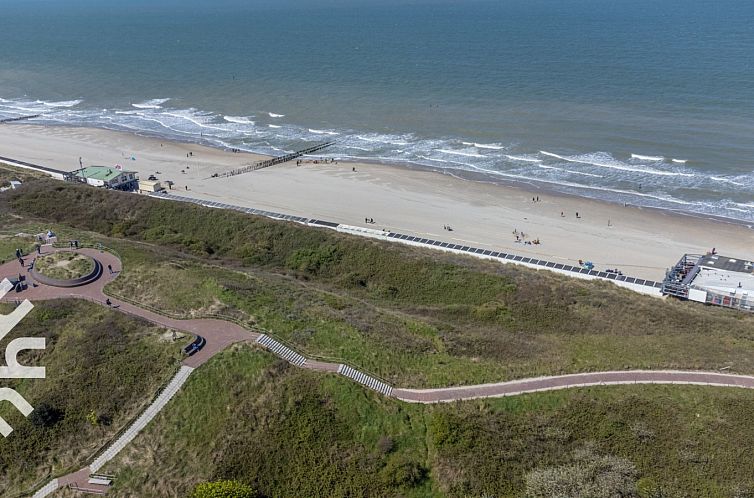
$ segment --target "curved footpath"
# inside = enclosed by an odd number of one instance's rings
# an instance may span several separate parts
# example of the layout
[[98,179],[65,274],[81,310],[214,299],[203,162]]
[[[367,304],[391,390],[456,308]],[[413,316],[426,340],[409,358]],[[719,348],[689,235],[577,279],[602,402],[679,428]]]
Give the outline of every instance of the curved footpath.
[[[43,497],[65,486],[80,490],[101,493],[106,492],[106,487],[88,484],[88,476],[101,468],[135,437],[159,412],[179,390],[193,371],[212,357],[232,344],[240,342],[256,343],[297,367],[340,374],[379,393],[405,402],[424,403],[437,403],[482,398],[510,396],[536,392],[591,386],[630,384],[689,384],[754,389],[754,376],[699,371],[645,370],[584,373],[524,379],[488,384],[430,389],[395,388],[348,365],[324,362],[308,359],[267,335],[251,331],[228,321],[213,319],[174,319],[113,298],[111,308],[141,318],[160,326],[199,335],[206,339],[206,345],[194,355],[183,360],[180,370],[163,391],[132,425],[88,466],[78,471],[51,481],[37,492],[33,497]],[[87,248],[77,250],[98,260],[104,268],[112,266],[113,274],[106,270],[97,281],[74,288],[53,287],[41,284],[19,293],[12,292],[5,295],[1,300],[11,302],[21,299],[35,301],[64,298],[79,298],[107,306],[104,286],[118,276],[122,268],[120,260],[110,252]],[[19,273],[29,278],[30,273],[15,260],[0,266],[0,282],[5,278],[17,278]],[[61,249],[43,246],[42,253],[47,254]]]

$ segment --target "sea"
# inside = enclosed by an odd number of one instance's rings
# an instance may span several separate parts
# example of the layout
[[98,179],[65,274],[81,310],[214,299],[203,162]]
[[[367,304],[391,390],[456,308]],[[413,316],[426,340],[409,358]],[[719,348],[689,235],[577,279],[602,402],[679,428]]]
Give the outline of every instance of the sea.
[[516,182],[578,196],[754,223],[754,2],[741,0],[235,0],[0,0],[0,118],[42,114],[28,123],[107,128],[275,155],[332,139],[336,142],[323,156],[398,164],[493,182]]

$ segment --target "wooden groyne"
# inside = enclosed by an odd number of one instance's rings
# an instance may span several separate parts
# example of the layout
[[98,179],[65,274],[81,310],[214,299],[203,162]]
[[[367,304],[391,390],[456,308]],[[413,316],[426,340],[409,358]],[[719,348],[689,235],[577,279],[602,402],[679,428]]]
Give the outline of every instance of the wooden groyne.
[[35,115],[21,116],[20,117],[8,118],[0,119],[0,123],[6,123],[25,120],[36,118],[42,116],[39,114]]
[[212,177],[229,177],[265,168],[290,161],[298,158],[307,154],[310,154],[322,150],[335,144],[335,141],[318,144],[295,152],[265,160],[258,161],[249,165],[225,172],[214,175]]

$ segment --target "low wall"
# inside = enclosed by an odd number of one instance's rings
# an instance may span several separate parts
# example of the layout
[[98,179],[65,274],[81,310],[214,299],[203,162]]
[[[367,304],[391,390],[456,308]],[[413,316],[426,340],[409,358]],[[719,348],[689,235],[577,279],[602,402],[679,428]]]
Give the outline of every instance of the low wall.
[[103,269],[101,264],[96,258],[91,258],[94,262],[94,269],[87,275],[74,279],[64,280],[51,278],[37,272],[36,267],[32,268],[30,272],[31,276],[38,282],[47,285],[57,287],[76,287],[90,283],[96,280],[101,276]]

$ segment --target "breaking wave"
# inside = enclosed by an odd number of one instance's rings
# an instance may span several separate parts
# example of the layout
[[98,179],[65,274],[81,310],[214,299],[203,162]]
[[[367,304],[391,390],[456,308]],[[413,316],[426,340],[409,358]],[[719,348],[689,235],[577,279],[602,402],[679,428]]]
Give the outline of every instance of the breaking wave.
[[[605,152],[591,152],[569,155],[527,148],[501,140],[487,144],[461,137],[431,138],[409,133],[379,133],[374,131],[318,128],[286,121],[284,115],[249,109],[247,116],[224,115],[193,108],[177,108],[169,98],[152,99],[134,104],[127,101],[107,105],[107,109],[87,107],[84,99],[53,101],[29,98],[0,98],[0,119],[40,114],[32,123],[100,127],[273,155],[332,138],[337,143],[317,155],[345,160],[368,160],[419,166],[458,176],[467,172],[482,180],[538,183],[560,192],[618,202],[728,217],[754,223],[754,204],[750,200],[754,185],[754,173],[734,174],[690,168],[684,160],[634,154],[629,159],[621,160]],[[274,117],[276,123],[256,123],[251,114]],[[704,199],[690,197],[689,192],[704,192]]]
[[230,116],[226,115],[222,117],[224,120],[232,123],[243,124],[248,124],[253,125],[256,123],[255,122],[246,117],[236,116]]
[[141,103],[131,104],[133,107],[141,109],[158,109],[162,108],[162,105],[170,100],[169,98],[159,98],[157,99],[152,99]]
[[659,162],[660,161],[664,161],[664,157],[662,156],[648,156],[636,154],[631,154],[631,158],[634,159],[649,161]]

